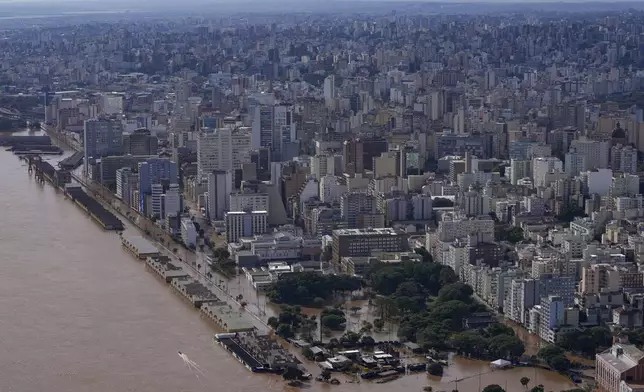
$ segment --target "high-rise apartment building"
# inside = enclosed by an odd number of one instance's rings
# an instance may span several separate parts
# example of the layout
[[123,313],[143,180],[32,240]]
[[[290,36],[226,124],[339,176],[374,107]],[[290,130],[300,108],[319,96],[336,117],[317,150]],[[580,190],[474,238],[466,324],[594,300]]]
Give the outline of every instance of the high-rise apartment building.
[[637,151],[634,147],[630,146],[616,145],[611,148],[611,166],[612,170],[629,174],[633,174],[637,173]]
[[207,196],[207,208],[206,214],[210,220],[223,220],[226,212],[230,210],[229,205],[229,195],[231,194],[233,185],[232,174],[230,171],[212,171],[208,176],[207,184],[208,189]]
[[551,343],[555,343],[556,339],[556,332],[557,328],[564,324],[565,320],[566,305],[561,297],[551,295],[546,297],[542,298],[539,307],[539,328],[538,335],[544,340]]
[[334,101],[335,95],[335,75],[330,75],[325,78],[323,88],[324,99],[326,107],[332,106]]
[[531,161],[527,160],[511,159],[510,168],[510,181],[512,185],[517,185],[519,180],[527,177],[531,177],[532,172],[531,167]]
[[544,187],[548,185],[547,174],[555,172],[558,173],[563,173],[563,163],[558,158],[554,157],[540,157],[538,158],[534,158],[532,162],[533,172],[533,182],[535,187]]
[[601,290],[612,291],[616,291],[619,289],[620,279],[620,272],[611,265],[609,264],[596,264],[582,267],[581,275],[581,279],[579,287],[579,292],[584,295],[593,294],[598,294]]
[[282,153],[286,151],[288,144],[296,140],[296,124],[293,117],[293,106],[284,104],[268,105],[261,105],[259,104],[253,107],[252,120],[252,139],[251,144],[253,149],[268,148],[271,153],[271,160],[276,161],[281,161]]
[[164,220],[167,215],[180,216],[183,209],[183,196],[179,188],[179,184],[170,184],[164,195],[164,203],[162,217]]
[[235,243],[241,238],[246,238],[251,237],[257,234],[262,234],[267,232],[268,224],[268,213],[265,211],[232,211],[225,214],[225,219],[227,242],[230,243]]
[[569,147],[579,154],[585,156],[586,165],[588,170],[607,168],[609,164],[610,143],[607,141],[602,141],[590,140],[584,137],[572,141]]
[[490,243],[494,241],[494,221],[491,217],[487,216],[473,218],[469,218],[456,214],[444,214],[441,221],[439,222],[437,231],[439,240],[443,242],[451,242],[458,238],[464,238],[473,235],[477,238],[478,242],[485,243]]
[[141,193],[148,194],[151,192],[151,185],[158,184],[164,182],[168,184],[179,184],[179,171],[177,163],[165,158],[152,158],[138,164],[138,170],[140,189]]
[[235,193],[231,193],[229,197],[230,199],[229,205],[230,211],[269,211],[269,195],[266,193],[244,192],[239,192]]
[[116,195],[117,197],[122,199],[123,197],[123,193],[124,183],[126,183],[128,176],[132,174],[132,169],[127,167],[123,167],[125,168],[117,169],[116,172]]
[[143,130],[137,130],[132,133],[123,135],[123,154],[128,155],[156,155],[158,150],[158,140],[156,136],[152,136],[149,130],[141,129]]
[[233,172],[237,169],[241,169],[243,163],[250,163],[251,140],[252,130],[248,127],[240,127],[238,128],[230,128],[206,129],[199,134],[197,141],[197,173],[199,181],[207,181],[208,175],[214,171],[229,171]]
[[351,229],[354,228],[359,228],[359,216],[366,214],[377,214],[377,201],[375,196],[361,192],[349,192],[342,195],[340,199],[340,207],[342,216],[345,221],[347,221],[347,227]]
[[114,119],[103,118],[87,120],[84,123],[84,153],[85,171],[87,172],[91,162],[96,159],[107,156],[115,156],[122,155],[123,131],[123,126],[120,120]]
[[273,156],[281,161],[285,160],[288,145],[292,142],[296,141],[297,135],[296,124],[293,117],[293,107],[290,105],[281,104],[274,107],[274,112],[272,142],[272,151]]
[[586,162],[587,157],[583,154],[579,153],[572,148],[565,156],[565,171],[568,176],[573,177],[578,176],[582,172],[588,170]]
[[528,313],[529,309],[538,304],[540,300],[539,293],[539,288],[538,281],[533,279],[516,279],[512,281],[510,289],[507,293],[504,303],[504,312],[506,317],[515,322],[521,324],[526,324],[528,320]]

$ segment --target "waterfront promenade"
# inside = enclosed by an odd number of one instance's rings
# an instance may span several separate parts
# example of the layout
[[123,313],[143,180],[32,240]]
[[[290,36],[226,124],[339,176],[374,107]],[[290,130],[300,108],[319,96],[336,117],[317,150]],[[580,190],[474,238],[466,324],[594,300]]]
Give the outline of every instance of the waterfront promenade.
[[[227,278],[213,271],[211,279],[206,275],[208,267],[201,259],[204,255],[200,252],[193,252],[176,243],[169,234],[149,219],[143,216],[137,211],[128,206],[116,197],[112,192],[98,184],[89,181],[77,173],[71,176],[108,209],[124,218],[124,223],[126,230],[135,230],[152,241],[162,254],[169,257],[175,262],[179,263],[190,276],[208,287],[220,298],[232,306],[242,308],[241,303],[229,292],[225,290]],[[259,308],[247,303],[243,310],[251,316],[260,331],[267,331],[269,327],[260,313]]]
[[[34,271],[25,272],[16,282],[39,285],[42,272],[46,272],[46,279],[57,286],[47,288],[56,298],[51,301],[58,309],[69,295],[70,290],[88,300],[75,300],[67,305],[74,309],[81,304],[85,308],[61,314],[82,326],[84,322],[73,317],[77,313],[83,314],[91,310],[94,322],[103,324],[93,329],[93,334],[103,334],[102,341],[85,343],[85,347],[100,346],[107,353],[117,352],[119,357],[134,372],[165,380],[165,383],[149,382],[150,387],[140,385],[136,390],[161,392],[181,390],[204,391],[219,388],[251,392],[259,388],[270,391],[284,390],[283,382],[276,382],[275,376],[251,375],[224,351],[212,344],[212,328],[204,329],[201,321],[184,301],[173,301],[174,294],[143,270],[141,264],[121,247],[118,236],[100,231],[96,225],[82,226],[85,221],[77,209],[48,186],[40,187],[33,183],[23,170],[19,170],[19,161],[9,153],[4,153],[18,168],[16,178],[22,185],[16,189],[29,194],[30,197],[16,198],[7,204],[19,211],[36,203],[46,203],[33,211],[41,217],[25,216],[30,239],[35,235],[39,236],[46,249],[39,257],[30,256],[28,260],[23,260],[10,247],[8,255],[13,255],[19,269],[35,267]],[[455,358],[443,378],[432,378],[422,374],[405,377],[388,384],[344,384],[332,388],[339,391],[420,391],[423,386],[431,384],[436,391],[454,389],[456,379],[468,378],[457,383],[460,392],[480,392],[479,384],[497,383],[507,387],[507,391],[519,392],[524,390],[518,381],[520,377],[526,376],[554,391],[573,388],[569,381],[556,374],[538,369],[513,369],[508,371],[489,373],[489,365],[485,362]],[[166,361],[165,355],[171,355],[175,361],[177,349],[186,352],[202,367],[209,370],[215,381],[209,380],[207,385],[199,385],[176,373],[184,367],[172,368],[173,361]],[[90,350],[95,359],[87,358],[81,353],[71,354],[90,364],[97,363],[104,373],[122,374],[124,367],[100,351]],[[113,391],[115,387],[123,391],[137,383],[130,377],[123,375],[121,380],[111,380],[109,375],[93,370],[93,377],[103,383],[91,388],[92,391]],[[146,336],[136,336],[138,329],[130,330],[121,326],[141,323],[140,316],[155,320],[153,325],[146,325],[144,334],[154,334],[151,345],[160,345],[159,352],[146,349]],[[47,390],[44,386],[49,384],[58,390],[80,390],[74,381],[58,382],[55,378],[41,388],[31,384],[14,390]],[[49,320],[56,315],[41,307],[46,304],[31,301],[29,312]],[[100,317],[104,311],[113,319],[112,308],[121,324],[116,334],[103,331],[114,322]],[[163,313],[167,309],[180,312],[181,316],[159,322],[151,312]],[[187,252],[197,261],[196,255],[180,248],[175,257],[171,249],[164,245],[164,254],[185,260]],[[152,368],[140,369],[128,357],[161,364]],[[206,279],[194,265],[181,261],[191,275]],[[50,339],[56,342],[75,342],[76,336],[58,337]],[[330,386],[314,383],[310,386],[312,391],[328,390]],[[24,315],[13,307],[13,302],[4,309],[18,314],[18,320],[24,319]],[[54,270],[42,266],[53,257],[57,262]],[[143,345],[139,350],[147,355],[130,355],[129,349]],[[129,221],[125,220],[126,230],[143,230]],[[106,283],[123,291],[122,295],[107,291]],[[170,381],[158,372],[166,372],[183,384]],[[88,287],[81,281],[69,280],[79,274],[88,281]],[[136,286],[141,286],[155,294],[142,295]],[[6,350],[19,350],[11,345],[0,347],[0,355]],[[195,346],[188,343],[194,334],[201,346]],[[16,233],[4,231],[2,238],[11,239]],[[78,377],[90,377],[84,368],[80,368]],[[219,296],[226,298],[216,287],[215,280],[210,280]],[[118,298],[118,305],[101,299]],[[83,332],[68,326],[76,335],[83,336]],[[0,380],[1,389],[13,390]],[[10,331],[9,337],[19,335],[20,331]],[[12,364],[6,368],[21,374]],[[55,290],[58,285],[66,289],[60,293]],[[129,344],[122,346],[118,338]],[[91,294],[97,290],[101,297]],[[96,302],[92,305],[88,304],[89,299]],[[37,372],[36,368],[29,367],[30,371]],[[481,377],[471,377],[484,372]],[[23,343],[27,351],[30,345]],[[8,293],[7,300],[14,298]],[[65,224],[59,223],[63,216]],[[55,353],[61,349],[50,349]]]

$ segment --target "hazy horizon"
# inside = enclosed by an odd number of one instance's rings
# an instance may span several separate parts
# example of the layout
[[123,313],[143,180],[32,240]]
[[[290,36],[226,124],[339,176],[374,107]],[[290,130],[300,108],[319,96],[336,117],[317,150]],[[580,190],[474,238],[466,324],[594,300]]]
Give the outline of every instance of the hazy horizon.
[[135,2],[127,0],[112,0],[108,2],[99,0],[0,0],[0,15],[3,19],[14,18],[43,18],[76,14],[113,14],[127,12],[137,12],[155,14],[170,14],[179,15],[199,13],[218,14],[270,13],[274,12],[285,13],[311,12],[336,13],[360,13],[366,9],[381,13],[396,10],[402,12],[420,12],[462,14],[484,14],[492,12],[510,13],[539,11],[546,12],[566,12],[577,13],[581,12],[622,11],[628,9],[644,10],[644,1],[570,0],[424,0],[275,0],[271,1],[247,0],[228,1],[224,0],[185,0],[180,2],[165,0],[139,0]]
[[[398,2],[421,3],[452,3],[456,4],[479,3],[494,3],[513,4],[520,5],[528,3],[558,3],[562,4],[573,3],[604,3],[608,4],[621,3],[641,3],[641,1],[635,0],[619,0],[615,1],[601,0],[501,0],[347,0],[342,0],[342,2]],[[51,1],[45,0],[0,0],[0,4],[46,4],[52,6]],[[227,0],[187,0],[188,3],[213,4],[222,4],[233,5],[234,3]],[[101,0],[55,0],[56,3],[76,3],[80,4],[95,3],[99,3],[110,6]],[[159,2],[159,1],[145,0],[142,2],[170,4],[177,4],[173,1]],[[311,2],[328,3],[328,0],[297,0],[304,2]],[[281,3],[285,1],[260,1],[265,4],[270,3]],[[182,4],[187,3],[184,0]],[[259,0],[252,1],[260,2]],[[119,2],[118,0],[112,2]]]

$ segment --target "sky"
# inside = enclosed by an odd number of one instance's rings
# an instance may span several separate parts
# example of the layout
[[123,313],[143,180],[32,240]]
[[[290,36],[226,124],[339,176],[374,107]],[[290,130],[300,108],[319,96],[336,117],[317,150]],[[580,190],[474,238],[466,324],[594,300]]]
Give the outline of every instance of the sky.
[[[503,3],[514,4],[537,3],[578,3],[591,2],[595,3],[638,2],[638,0],[620,0],[616,1],[600,0],[513,0],[348,0],[348,2],[358,1],[363,2],[408,2],[441,3]],[[0,0],[0,4],[22,4],[37,3],[50,5],[70,3],[102,3],[104,0],[85,0],[81,1],[77,0]],[[210,3],[214,4],[221,3],[230,3],[226,0],[200,0],[199,3]],[[322,2],[325,0],[301,0],[309,2]],[[261,2],[272,2],[265,0]]]

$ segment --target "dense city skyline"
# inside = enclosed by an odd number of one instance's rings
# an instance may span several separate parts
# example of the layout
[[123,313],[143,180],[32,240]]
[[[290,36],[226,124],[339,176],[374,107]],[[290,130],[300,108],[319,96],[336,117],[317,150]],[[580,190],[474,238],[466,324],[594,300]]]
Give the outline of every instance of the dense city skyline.
[[[0,157],[4,170],[0,202],[9,212],[0,233],[7,260],[0,263],[0,311],[8,309],[6,341],[15,356],[0,355],[0,390],[85,390],[89,381],[93,391],[212,391],[210,376],[226,391],[281,390],[283,382],[321,392],[336,383],[338,390],[491,392],[524,391],[642,392],[644,383],[644,9],[644,3],[560,2],[339,1],[221,2],[217,1],[76,3],[69,0],[38,12],[46,3],[1,3],[3,29],[0,35]],[[161,308],[184,306],[163,296],[169,291],[184,299],[191,312],[156,320]],[[136,275],[135,259],[168,290],[150,288]],[[37,355],[15,349],[14,340],[34,345]],[[146,338],[167,338],[158,352]],[[193,323],[195,308],[209,329]],[[59,358],[42,366],[43,351]]]

